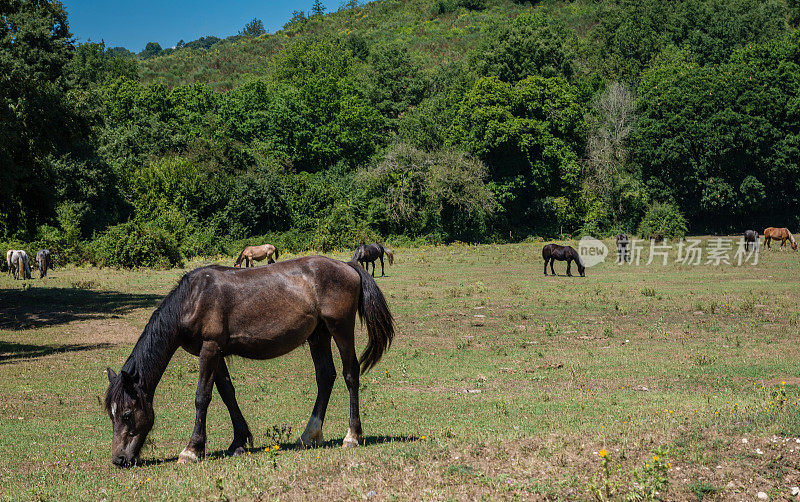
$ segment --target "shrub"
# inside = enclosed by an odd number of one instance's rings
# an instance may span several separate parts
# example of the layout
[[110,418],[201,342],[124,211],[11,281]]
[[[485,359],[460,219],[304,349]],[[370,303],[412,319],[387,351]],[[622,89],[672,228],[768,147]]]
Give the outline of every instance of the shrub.
[[336,204],[328,215],[321,221],[315,232],[313,247],[324,252],[328,252],[337,249],[352,249],[363,243],[367,243],[379,240],[377,235],[364,224],[359,222],[349,207],[343,204]]
[[687,221],[677,206],[671,203],[654,203],[648,209],[639,226],[638,233],[644,239],[682,238],[687,234]]
[[164,268],[183,264],[180,250],[177,240],[168,230],[150,223],[144,223],[136,221],[129,222],[110,227],[106,232],[91,243],[91,252],[94,263],[99,265],[125,268],[144,267]]

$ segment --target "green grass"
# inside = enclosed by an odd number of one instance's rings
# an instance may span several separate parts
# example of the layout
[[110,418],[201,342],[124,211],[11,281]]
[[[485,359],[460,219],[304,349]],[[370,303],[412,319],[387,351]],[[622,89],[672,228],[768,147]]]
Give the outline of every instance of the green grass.
[[[235,359],[229,362],[239,402],[255,436],[256,450],[240,458],[221,455],[233,436],[228,415],[217,394],[211,404],[208,423],[210,457],[195,465],[177,466],[173,460],[187,442],[193,423],[197,360],[179,350],[155,394],[156,425],[142,454],[149,465],[120,471],[110,464],[110,422],[99,404],[106,388],[105,366],[118,370],[158,301],[177,281],[184,270],[136,271],[70,267],[53,271],[47,280],[17,281],[0,276],[0,499],[303,499],[334,498],[424,499],[529,498],[592,499],[591,484],[600,476],[599,450],[609,450],[611,481],[618,499],[629,492],[658,447],[671,465],[665,499],[688,500],[720,496],[754,500],[757,490],[778,496],[789,490],[783,478],[796,475],[800,459],[800,436],[798,332],[800,253],[764,252],[758,266],[618,266],[611,262],[587,269],[586,278],[543,277],[540,242],[523,244],[398,249],[388,277],[378,278],[398,324],[395,343],[372,373],[362,377],[362,417],[367,445],[351,451],[340,448],[347,426],[347,394],[342,378],[338,378],[325,423],[326,448],[298,450],[292,444],[304,427],[315,398],[313,366],[306,346],[270,362]],[[282,449],[265,453],[277,440]],[[556,272],[564,274],[564,263],[556,263]]]

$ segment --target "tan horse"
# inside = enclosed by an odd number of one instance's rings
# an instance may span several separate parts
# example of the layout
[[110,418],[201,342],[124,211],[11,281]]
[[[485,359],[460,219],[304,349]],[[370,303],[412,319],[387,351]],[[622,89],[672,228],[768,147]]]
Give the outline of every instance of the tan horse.
[[261,261],[267,258],[268,264],[275,263],[279,256],[278,251],[274,245],[269,244],[265,244],[260,246],[246,246],[237,259],[233,266],[239,268],[244,259],[246,268],[252,267],[254,261]]
[[769,227],[764,230],[765,245],[771,250],[770,244],[771,240],[781,240],[781,250],[787,241],[789,241],[792,249],[796,251],[798,247],[793,235],[789,232],[787,228],[777,228]]

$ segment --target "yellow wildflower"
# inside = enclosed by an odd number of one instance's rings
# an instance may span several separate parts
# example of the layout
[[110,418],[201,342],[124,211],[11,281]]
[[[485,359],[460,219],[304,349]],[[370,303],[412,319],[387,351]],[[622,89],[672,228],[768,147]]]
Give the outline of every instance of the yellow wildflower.
[[601,458],[605,458],[606,457],[608,453],[607,450],[603,449],[599,451],[598,454]]

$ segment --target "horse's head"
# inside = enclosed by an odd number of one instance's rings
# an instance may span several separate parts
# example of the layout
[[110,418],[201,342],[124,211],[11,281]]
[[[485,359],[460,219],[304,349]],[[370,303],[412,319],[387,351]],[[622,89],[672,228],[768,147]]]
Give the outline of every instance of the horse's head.
[[123,370],[118,376],[108,367],[107,372],[109,386],[105,400],[106,410],[112,422],[113,433],[112,440],[112,462],[119,467],[129,466],[134,464],[154,423],[154,415],[152,404],[140,386],[129,373]]
[[797,251],[798,250],[798,246],[796,242],[792,241],[794,242],[791,242],[791,246],[793,250]]

